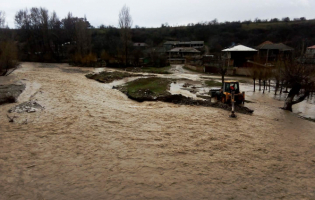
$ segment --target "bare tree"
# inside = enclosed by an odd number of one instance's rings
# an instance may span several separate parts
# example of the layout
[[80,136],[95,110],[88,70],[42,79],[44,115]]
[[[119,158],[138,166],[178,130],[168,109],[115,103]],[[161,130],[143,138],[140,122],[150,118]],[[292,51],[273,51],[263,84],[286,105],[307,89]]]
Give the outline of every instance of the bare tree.
[[119,14],[119,23],[121,39],[123,47],[122,49],[123,51],[124,63],[126,67],[128,62],[129,48],[129,44],[131,39],[131,35],[132,19],[129,11],[129,7],[128,7],[125,5],[124,5]]
[[[290,88],[291,88],[285,101],[283,109],[287,110],[292,111],[292,107],[293,105],[301,102],[310,94],[311,90],[314,90],[315,76],[315,70],[314,66],[300,64],[290,61],[286,61],[282,72],[284,80],[285,80]],[[300,94],[301,90],[303,90],[303,94]],[[294,100],[297,95],[298,99]]]
[[276,84],[275,87],[275,91],[274,95],[277,95],[277,93],[280,86],[280,95],[282,92],[282,86],[284,81],[283,74],[282,72],[284,68],[284,64],[282,60],[280,58],[275,62],[272,64],[275,66],[272,72],[273,72],[274,79]]
[[5,28],[5,13],[2,11],[0,11],[0,28]]
[[220,74],[221,75],[222,87],[223,89],[223,85],[225,80],[225,76],[227,72],[229,65],[228,67],[228,62],[220,56],[218,60],[217,67]]
[[253,65],[251,66],[247,69],[248,74],[253,80],[254,87],[254,91],[252,92],[255,92],[256,82],[256,80],[258,76],[259,72],[259,68],[256,66]]
[[16,28],[19,29],[29,29],[30,27],[30,16],[28,10],[29,9],[24,9],[26,10],[21,10],[17,12],[15,16],[15,20]]
[[91,37],[90,32],[88,28],[88,24],[85,18],[83,19],[79,19],[75,24],[76,37],[76,41],[77,53],[81,54],[82,55],[86,55],[90,53],[91,49]]
[[51,30],[56,28],[60,28],[60,24],[61,24],[59,19],[55,11],[53,11],[49,19],[49,29],[51,29]]

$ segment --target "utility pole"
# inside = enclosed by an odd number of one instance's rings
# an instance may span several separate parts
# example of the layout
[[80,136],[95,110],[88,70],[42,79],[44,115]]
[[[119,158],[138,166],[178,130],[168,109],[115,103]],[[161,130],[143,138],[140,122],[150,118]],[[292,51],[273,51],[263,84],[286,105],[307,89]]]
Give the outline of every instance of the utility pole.
[[235,114],[235,100],[234,102],[235,91],[232,91],[231,94],[231,99],[232,107],[232,111],[230,117],[232,118],[236,118],[237,116]]
[[266,64],[267,66],[269,54],[269,49],[267,49],[267,53],[265,66]]

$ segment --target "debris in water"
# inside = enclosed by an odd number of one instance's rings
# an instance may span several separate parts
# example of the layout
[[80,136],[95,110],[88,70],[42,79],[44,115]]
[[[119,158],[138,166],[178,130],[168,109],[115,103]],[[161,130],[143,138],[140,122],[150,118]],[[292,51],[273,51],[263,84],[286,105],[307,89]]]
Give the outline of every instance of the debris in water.
[[15,118],[19,118],[18,117],[14,115],[15,116],[11,117],[8,115],[6,116],[9,118],[9,122],[13,123]]
[[184,88],[189,87],[192,85],[188,83],[185,83],[183,86]]
[[43,110],[45,108],[36,102],[34,101],[27,101],[29,102],[25,102],[14,107],[9,110],[8,112],[11,113],[13,112],[20,113],[26,112],[31,113],[35,112],[39,110]]

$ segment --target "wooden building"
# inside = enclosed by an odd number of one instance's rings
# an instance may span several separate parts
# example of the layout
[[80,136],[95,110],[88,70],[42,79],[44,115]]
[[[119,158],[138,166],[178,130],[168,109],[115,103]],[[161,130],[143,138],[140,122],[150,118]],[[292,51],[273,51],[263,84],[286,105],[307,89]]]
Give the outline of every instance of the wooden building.
[[265,63],[273,62],[278,60],[278,58],[292,57],[294,50],[293,48],[286,45],[282,43],[273,43],[269,41],[265,41],[265,42],[257,46],[256,48],[259,52],[259,57],[264,60],[265,60]]
[[168,41],[163,44],[163,47],[164,45],[165,49],[170,50],[170,49],[182,47],[200,49],[204,47],[204,41],[189,41],[185,42],[177,41]]

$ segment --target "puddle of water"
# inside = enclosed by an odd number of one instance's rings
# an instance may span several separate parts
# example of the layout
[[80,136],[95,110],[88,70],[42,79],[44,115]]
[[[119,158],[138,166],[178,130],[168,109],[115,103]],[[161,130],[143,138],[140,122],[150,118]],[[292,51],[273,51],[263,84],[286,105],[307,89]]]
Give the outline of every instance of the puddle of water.
[[[240,84],[241,89],[246,92],[245,93],[246,99],[255,102],[263,104],[263,105],[277,109],[283,106],[284,105],[284,101],[286,98],[288,94],[286,93],[282,93],[281,96],[278,90],[277,95],[274,95],[275,91],[275,87],[271,87],[270,92],[269,91],[269,87],[263,94],[263,91],[258,91],[259,87],[259,86],[256,85],[256,92],[253,92],[253,85],[247,84]],[[297,114],[304,117],[311,118],[315,118],[315,97],[304,100],[304,101],[297,104],[293,105],[293,113]]]
[[176,82],[172,82],[170,86],[170,93],[173,94],[180,94],[184,96],[189,97],[196,100],[206,100],[203,98],[197,97],[200,96],[198,95],[210,97],[209,93],[210,87],[204,87],[201,82],[202,81],[184,80],[177,80]]
[[185,89],[183,89],[183,84],[184,86],[185,82],[178,82],[174,83],[175,82],[171,83],[170,88],[170,93],[175,95],[176,94],[181,94],[181,95],[195,99],[199,99],[199,100],[202,98],[198,98],[196,95],[196,94],[191,93],[189,90]]
[[109,68],[94,68],[93,72],[95,73],[99,73],[103,71],[105,71]]

